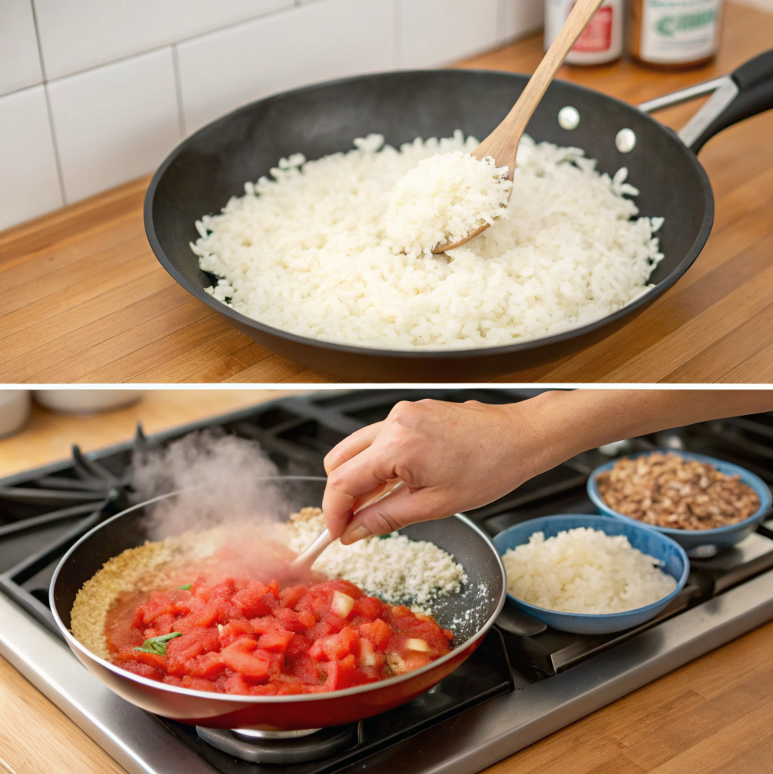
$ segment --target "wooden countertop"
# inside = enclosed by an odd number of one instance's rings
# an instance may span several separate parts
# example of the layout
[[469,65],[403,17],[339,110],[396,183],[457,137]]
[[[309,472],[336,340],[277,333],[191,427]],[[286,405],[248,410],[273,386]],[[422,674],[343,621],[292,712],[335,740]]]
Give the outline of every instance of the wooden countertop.
[[[773,623],[762,627],[690,663],[495,765],[486,774],[527,774],[531,772],[564,772],[568,774],[693,774],[744,774],[769,770],[773,752]],[[69,456],[69,443],[76,442],[88,451],[131,438],[138,420],[153,432],[277,397],[282,393],[262,390],[211,391],[167,391],[150,392],[138,405],[119,411],[88,418],[66,417],[35,408],[30,425],[17,436],[0,441],[0,477]],[[0,774],[37,774],[46,770],[62,774],[121,774],[124,770],[55,706],[0,657]]]
[[[326,382],[332,378],[289,361],[250,341],[175,283],[158,264],[144,236],[141,206],[149,178],[145,177],[0,234],[0,282],[5,300],[0,313],[0,382],[22,383],[119,382]],[[719,382],[756,383],[773,381],[773,305],[770,294],[773,272],[769,257],[773,249],[773,155],[770,151],[773,111],[725,131],[700,154],[714,187],[717,206],[716,227],[705,250],[684,278],[636,320],[602,342],[574,356],[543,366],[517,371],[497,380],[508,382]],[[709,67],[680,73],[661,73],[626,62],[595,68],[565,68],[560,76],[636,103],[725,73],[773,44],[773,14],[731,3],[727,8],[724,43],[719,59]],[[461,66],[532,72],[542,55],[541,34],[465,62]],[[668,124],[678,128],[696,107],[687,105],[659,115]]]

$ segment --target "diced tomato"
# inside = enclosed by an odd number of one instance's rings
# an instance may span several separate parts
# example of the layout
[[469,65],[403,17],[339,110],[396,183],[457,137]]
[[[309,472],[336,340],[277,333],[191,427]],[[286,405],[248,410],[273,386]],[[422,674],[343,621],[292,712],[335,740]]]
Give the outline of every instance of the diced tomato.
[[226,666],[220,654],[214,652],[210,652],[188,660],[186,663],[187,672],[192,676],[211,679],[225,672]]
[[325,682],[326,674],[322,669],[320,663],[308,656],[303,655],[293,660],[292,673],[300,678],[306,684],[317,684]]
[[310,656],[318,660],[326,660],[330,661],[341,660],[351,654],[358,653],[359,636],[355,630],[350,627],[344,627],[340,633],[315,641],[309,652]]
[[172,656],[185,660],[208,652],[219,648],[220,644],[219,632],[215,629],[197,629],[169,641],[166,650],[167,656]]
[[357,685],[362,684],[365,680],[364,675],[357,670],[355,658],[352,654],[339,661],[333,661],[329,662],[327,679],[325,685],[328,690],[340,690]]
[[215,685],[209,680],[187,675],[182,678],[182,687],[188,688],[192,690],[213,692],[217,692]]
[[305,632],[316,624],[316,620],[311,612],[307,611],[303,611],[297,612],[288,608],[280,608],[273,613],[275,617],[282,625],[286,630],[301,633]]
[[122,667],[128,671],[146,678],[158,681],[162,681],[162,674],[159,670],[148,664],[140,661],[135,661],[122,664]]
[[272,631],[261,635],[258,641],[258,648],[268,651],[284,653],[289,643],[295,636],[294,632],[282,631]]
[[234,694],[249,694],[252,686],[248,683],[240,673],[235,672],[227,676],[224,682],[224,692]]
[[[391,606],[366,595],[349,581],[337,580],[308,585],[300,584],[281,590],[276,580],[267,585],[255,579],[227,577],[209,586],[203,576],[191,583],[191,589],[146,594],[127,592],[108,614],[104,631],[113,662],[131,672],[183,688],[241,695],[290,695],[337,690],[376,681],[417,668],[450,651],[451,632],[441,629],[431,617],[414,614],[404,606]],[[174,632],[182,634],[166,642],[166,653],[144,653],[135,649],[145,640]]]
[[264,617],[254,618],[250,620],[250,625],[254,633],[260,635],[270,632],[282,631],[284,628],[281,622],[277,619],[271,616],[266,616]]
[[[240,641],[223,650],[221,654],[221,659],[226,666],[246,680],[253,682],[264,682],[268,679],[271,664],[270,660],[259,655],[254,655],[240,646],[247,641]],[[254,647],[257,643],[251,643]]]
[[361,617],[371,620],[381,617],[384,605],[380,600],[374,597],[364,596],[355,601],[351,616],[354,617]]
[[253,629],[249,621],[245,618],[237,617],[239,618],[233,618],[226,624],[222,625],[218,625],[219,639],[222,647],[226,647],[238,638],[244,635],[253,633]]
[[289,642],[285,651],[286,658],[294,658],[308,652],[312,645],[312,644],[307,637],[300,635],[295,635]]
[[156,634],[150,636],[156,636],[170,633],[175,630],[174,627],[176,620],[174,614],[165,614],[156,618],[153,624],[153,628]]
[[370,641],[379,651],[384,652],[392,636],[392,631],[386,623],[386,622],[379,618],[371,623],[367,623],[361,624],[358,628],[358,632],[360,636]]
[[167,596],[163,594],[153,594],[146,604],[140,606],[137,611],[137,615],[144,625],[146,627],[155,621],[158,617],[174,613],[175,609],[173,601]]
[[245,617],[250,618],[264,616],[271,614],[276,605],[276,600],[274,596],[264,584],[258,581],[251,581],[247,587],[233,595],[232,602],[238,606]]
[[297,604],[307,591],[307,586],[302,584],[289,587],[282,590],[279,594],[279,598],[285,608],[294,609]]
[[153,667],[159,670],[163,670],[165,667],[165,660],[163,656],[152,653],[147,653],[139,651],[135,651],[135,659],[140,662],[148,666]]

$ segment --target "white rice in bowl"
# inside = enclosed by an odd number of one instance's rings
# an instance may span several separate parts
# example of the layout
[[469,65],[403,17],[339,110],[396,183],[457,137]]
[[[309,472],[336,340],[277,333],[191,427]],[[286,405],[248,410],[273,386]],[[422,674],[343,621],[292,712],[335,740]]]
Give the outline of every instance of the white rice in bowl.
[[[497,346],[549,335],[590,322],[616,311],[646,291],[650,274],[662,258],[656,233],[663,219],[642,217],[631,197],[639,192],[626,182],[625,167],[612,178],[595,170],[595,162],[584,157],[582,150],[535,142],[525,135],[520,146],[508,209],[480,236],[446,255],[405,254],[401,245],[389,238],[385,223],[389,195],[397,181],[432,155],[474,151],[478,141],[457,131],[452,138],[421,140],[392,149],[379,134],[356,140],[354,150],[307,162],[300,153],[281,160],[269,177],[245,185],[245,196],[232,198],[218,215],[206,215],[195,224],[201,237],[192,246],[202,269],[220,278],[207,292],[238,311],[269,326],[319,340],[391,349],[452,349]],[[411,234],[408,225],[391,222],[391,233]]]
[[507,551],[502,558],[507,577],[507,591],[518,599],[541,608],[563,612],[585,614],[607,614],[628,611],[655,603],[674,591],[678,582],[661,569],[659,561],[631,546],[626,536],[610,536],[599,530],[581,527],[559,533],[546,539],[542,531],[535,532],[527,543]]

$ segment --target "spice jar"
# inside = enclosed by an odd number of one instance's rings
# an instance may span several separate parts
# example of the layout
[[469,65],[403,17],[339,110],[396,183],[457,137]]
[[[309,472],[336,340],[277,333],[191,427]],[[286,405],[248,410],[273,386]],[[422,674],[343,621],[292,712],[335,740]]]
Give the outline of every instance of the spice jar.
[[[624,0],[606,0],[596,13],[588,26],[582,34],[565,60],[570,65],[590,65],[603,64],[615,61],[622,56],[624,32],[623,18],[624,14]],[[545,50],[555,39],[577,0],[545,0]]]
[[648,65],[665,69],[677,69],[698,66],[710,62],[716,55],[719,44],[723,0],[634,0],[632,8],[630,39],[631,54],[639,61]]

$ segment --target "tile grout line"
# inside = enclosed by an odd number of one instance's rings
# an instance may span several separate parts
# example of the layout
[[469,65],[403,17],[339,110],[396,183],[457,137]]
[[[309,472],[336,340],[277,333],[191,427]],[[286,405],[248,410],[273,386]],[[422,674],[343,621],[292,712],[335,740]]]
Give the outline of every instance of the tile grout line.
[[180,133],[180,139],[183,140],[187,136],[183,97],[182,86],[177,44],[171,44],[175,85],[178,113],[178,122]]
[[[261,19],[268,18],[292,11],[296,8],[301,8],[301,5],[295,4],[289,7],[277,9],[228,24],[213,28],[197,34],[192,35],[137,51],[108,61],[98,63],[49,79],[44,75],[44,83],[54,82],[93,71],[105,67],[132,59],[143,55],[161,51],[170,46],[177,46],[197,40],[208,35],[238,27]],[[38,44],[42,62],[42,48],[38,35]]]
[[65,189],[63,171],[57,139],[48,85],[36,10],[34,0],[30,0],[30,4],[32,12],[34,25],[43,81],[42,85],[44,90],[44,94],[52,142],[61,198],[63,207],[68,203]]

